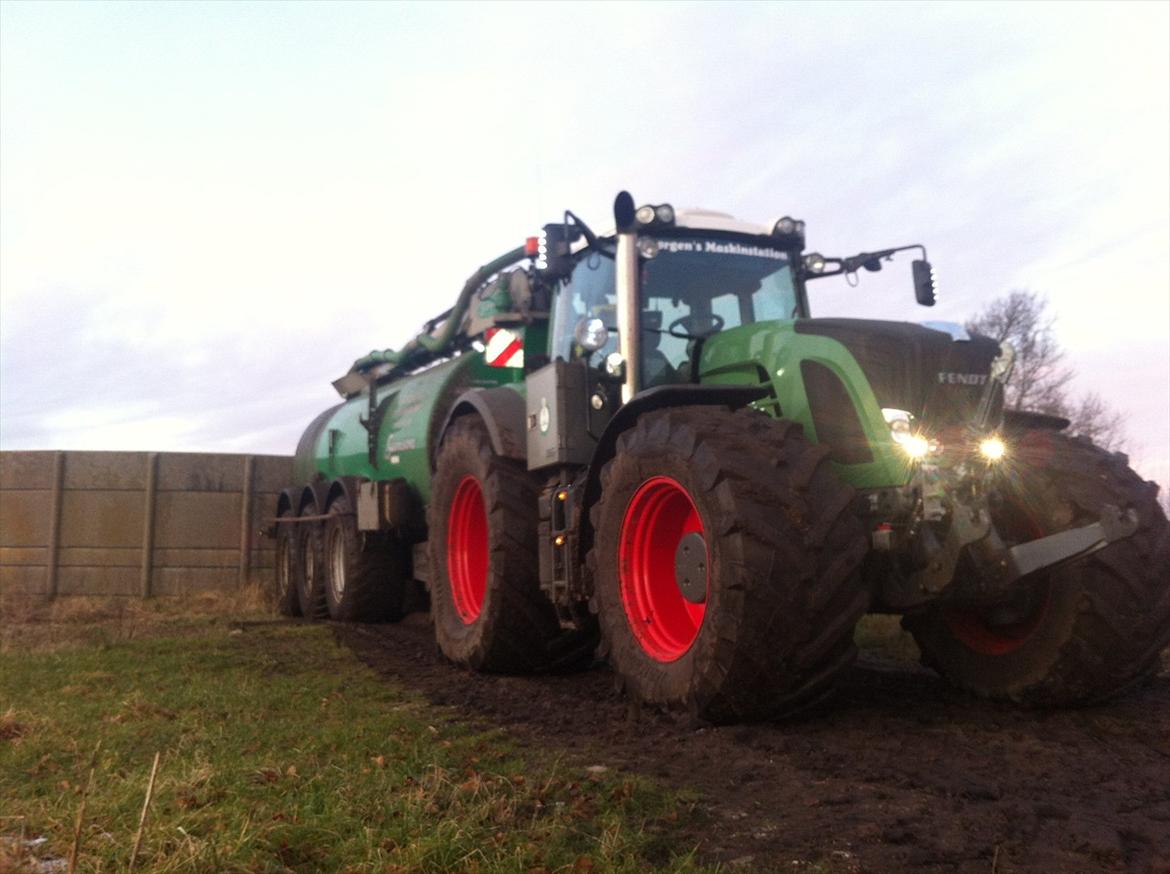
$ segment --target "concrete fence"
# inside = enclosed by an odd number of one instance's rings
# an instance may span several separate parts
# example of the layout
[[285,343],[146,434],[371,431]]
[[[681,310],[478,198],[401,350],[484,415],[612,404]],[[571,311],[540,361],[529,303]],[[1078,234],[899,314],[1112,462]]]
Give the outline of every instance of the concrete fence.
[[0,451],[0,593],[16,592],[53,598],[59,595],[167,595],[240,586],[255,574],[270,572],[273,562],[273,542],[257,534],[273,515],[277,493],[291,478],[291,458],[276,456],[177,453]]

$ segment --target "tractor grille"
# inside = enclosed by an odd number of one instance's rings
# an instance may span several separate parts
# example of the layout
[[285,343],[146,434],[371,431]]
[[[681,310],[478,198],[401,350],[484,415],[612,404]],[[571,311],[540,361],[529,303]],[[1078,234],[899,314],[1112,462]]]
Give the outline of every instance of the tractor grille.
[[998,343],[986,337],[974,336],[968,341],[955,341],[946,333],[908,323],[846,319],[809,319],[796,321],[795,330],[799,333],[826,336],[843,344],[862,368],[881,407],[908,411],[930,429],[940,431],[964,426],[971,421],[987,382],[991,363],[1000,351]]

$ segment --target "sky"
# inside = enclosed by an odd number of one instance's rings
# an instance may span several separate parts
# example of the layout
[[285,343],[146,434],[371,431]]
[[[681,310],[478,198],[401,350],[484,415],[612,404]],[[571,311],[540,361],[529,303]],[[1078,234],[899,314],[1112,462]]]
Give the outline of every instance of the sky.
[[834,256],[915,242],[926,245],[939,278],[940,303],[930,311],[914,305],[908,259],[852,288],[835,279],[812,285],[813,314],[960,322],[1012,288],[1044,293],[1079,392],[1098,391],[1126,416],[1130,461],[1144,476],[1170,486],[1170,3],[411,4],[407,3],[56,3],[3,0],[0,4],[0,447],[291,453],[304,426],[337,399],[329,383],[371,348],[398,347],[453,301],[467,275],[569,208],[596,227],[609,225],[615,192],[627,188],[641,201],[715,209],[761,223],[787,213],[807,221],[809,248]]

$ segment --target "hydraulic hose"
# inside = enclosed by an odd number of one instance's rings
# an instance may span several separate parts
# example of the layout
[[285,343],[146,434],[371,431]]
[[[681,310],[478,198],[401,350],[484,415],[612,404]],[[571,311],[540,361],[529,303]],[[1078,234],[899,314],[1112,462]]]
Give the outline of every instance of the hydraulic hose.
[[430,353],[440,352],[449,346],[465,315],[475,292],[491,276],[507,266],[525,257],[525,248],[520,246],[482,266],[467,280],[454,306],[436,334],[421,332],[399,350],[389,349],[372,351],[353,363],[350,373],[361,373],[381,364],[389,364],[395,367],[404,367]]

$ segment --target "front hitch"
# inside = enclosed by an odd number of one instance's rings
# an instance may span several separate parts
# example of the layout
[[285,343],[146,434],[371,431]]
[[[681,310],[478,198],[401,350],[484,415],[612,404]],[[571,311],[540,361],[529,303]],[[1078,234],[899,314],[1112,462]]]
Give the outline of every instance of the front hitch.
[[[1106,504],[1098,521],[1009,547],[1005,546],[991,523],[985,508],[958,506],[947,537],[928,565],[914,575],[913,582],[922,593],[940,593],[947,588],[947,599],[968,602],[994,603],[1008,596],[1013,585],[1025,576],[1084,557],[1136,532],[1138,527],[1137,513],[1131,509],[1126,511]],[[964,549],[973,561],[978,572],[955,578],[955,572]]]
[[1010,583],[1028,574],[1090,554],[1103,548],[1110,543],[1130,536],[1136,532],[1138,527],[1138,518],[1135,510],[1123,511],[1113,505],[1104,505],[1101,517],[1098,521],[1082,527],[1063,531],[1042,538],[1017,545],[1006,550],[1007,562],[1006,583]]

